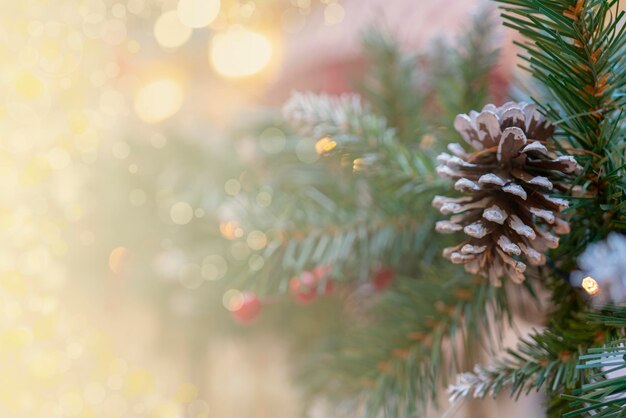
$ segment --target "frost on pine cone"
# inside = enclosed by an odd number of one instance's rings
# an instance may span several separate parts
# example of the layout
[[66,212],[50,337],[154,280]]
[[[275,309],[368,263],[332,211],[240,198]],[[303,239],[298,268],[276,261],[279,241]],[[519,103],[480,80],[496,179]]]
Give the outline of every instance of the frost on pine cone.
[[557,248],[559,240],[548,231],[560,234],[569,232],[569,224],[557,216],[569,203],[562,199],[548,196],[550,192],[564,193],[568,188],[558,181],[581,169],[572,156],[556,156],[546,147],[555,128],[530,104],[509,102],[500,107],[489,104],[482,111],[456,116],[454,127],[475,151],[468,153],[458,143],[447,146],[452,155],[445,152],[438,156],[438,172],[441,177],[455,180],[454,189],[467,195],[462,197],[436,196],[432,205],[444,214],[453,214],[449,220],[437,222],[436,230],[442,234],[463,231],[468,238],[458,245],[444,249],[444,256],[454,263],[463,263],[467,272],[488,277],[494,285],[501,285],[500,278],[506,276],[518,283],[523,281],[527,262],[532,265],[541,265],[545,263],[544,253],[550,248]]

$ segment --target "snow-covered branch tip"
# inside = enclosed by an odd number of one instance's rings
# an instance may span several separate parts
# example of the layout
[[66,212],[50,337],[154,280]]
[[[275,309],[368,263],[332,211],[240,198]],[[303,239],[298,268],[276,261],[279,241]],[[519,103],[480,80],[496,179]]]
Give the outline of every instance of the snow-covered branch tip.
[[363,114],[366,110],[360,96],[353,94],[344,94],[337,96],[333,96],[326,94],[317,94],[309,92],[302,93],[298,92],[294,92],[283,107],[283,116],[297,129],[309,133],[313,133],[316,137],[321,137],[334,134],[340,131],[349,129],[350,118],[354,116]]
[[476,365],[473,372],[460,373],[457,377],[457,382],[448,386],[449,401],[452,403],[458,399],[463,398],[471,397],[475,399],[482,399],[488,396],[493,397],[497,394],[496,385],[496,380],[500,374],[495,369],[487,368],[480,365]]

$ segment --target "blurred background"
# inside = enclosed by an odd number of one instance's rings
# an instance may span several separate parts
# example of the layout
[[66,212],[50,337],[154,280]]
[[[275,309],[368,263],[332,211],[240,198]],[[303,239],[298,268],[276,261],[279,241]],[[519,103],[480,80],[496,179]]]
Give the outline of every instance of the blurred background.
[[[277,126],[263,124],[294,90],[339,93],[350,91],[367,63],[360,44],[364,31],[376,25],[390,32],[407,51],[427,51],[435,41],[455,42],[467,26],[470,16],[484,6],[480,0],[449,0],[443,13],[441,1],[378,0],[22,0],[2,4],[0,32],[0,174],[0,417],[140,417],[296,418],[305,413],[293,366],[299,350],[315,337],[333,331],[340,304],[328,296],[283,318],[281,306],[299,302],[278,296],[264,305],[264,316],[251,327],[232,315],[246,300],[238,282],[264,267],[263,250],[269,240],[261,230],[247,230],[238,224],[231,202],[243,190],[261,207],[269,207],[279,190],[253,186],[256,163],[283,150],[291,138]],[[507,46],[509,34],[501,30],[493,42],[503,46],[493,78],[494,96],[504,98],[515,66],[515,52]],[[307,413],[320,417],[338,416],[320,405]],[[315,161],[318,155],[302,152],[297,157],[304,163]],[[271,321],[285,324],[281,334],[263,323]],[[486,409],[480,414],[460,410],[455,416],[488,416]],[[525,412],[515,416],[539,416],[538,412]]]

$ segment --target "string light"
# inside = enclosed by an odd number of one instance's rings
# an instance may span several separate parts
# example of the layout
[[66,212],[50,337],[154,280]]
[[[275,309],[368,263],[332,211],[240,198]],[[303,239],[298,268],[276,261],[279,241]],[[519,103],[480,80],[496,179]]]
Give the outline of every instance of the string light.
[[358,172],[362,171],[365,167],[366,163],[365,159],[361,158],[358,158],[353,161],[353,172]]
[[336,146],[338,144],[329,137],[324,137],[317,141],[315,145],[315,149],[317,153],[321,155],[332,151]]
[[595,295],[599,293],[600,293],[600,289],[599,285],[596,280],[589,276],[588,276],[583,279],[581,284],[584,290],[590,295]]

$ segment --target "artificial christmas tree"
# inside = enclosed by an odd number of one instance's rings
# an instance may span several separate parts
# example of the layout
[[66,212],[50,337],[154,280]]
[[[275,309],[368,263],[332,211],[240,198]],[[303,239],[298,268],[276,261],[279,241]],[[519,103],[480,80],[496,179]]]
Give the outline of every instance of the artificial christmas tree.
[[[488,19],[478,18],[459,46],[419,55],[403,53],[388,35],[372,32],[365,37],[371,66],[359,87],[361,93],[341,96],[295,94],[284,107],[283,120],[275,123],[293,139],[283,152],[270,156],[258,184],[286,191],[267,212],[247,202],[239,215],[244,228],[263,229],[271,239],[263,256],[267,267],[242,284],[266,293],[285,292],[290,277],[298,277],[315,265],[332,264],[332,275],[341,291],[337,295],[346,306],[343,332],[323,337],[304,375],[312,403],[321,398],[336,401],[337,410],[361,408],[364,416],[423,417],[429,401],[438,398],[453,375],[465,371],[449,391],[455,404],[467,397],[496,396],[506,389],[515,397],[528,390],[542,390],[549,400],[546,410],[549,416],[577,416],[593,410],[601,416],[619,416],[623,402],[608,397],[625,395],[621,381],[608,379],[606,386],[597,386],[607,375],[583,363],[586,359],[615,359],[623,333],[624,310],[594,306],[578,283],[570,284],[570,273],[579,269],[577,258],[589,244],[626,229],[625,180],[625,130],[626,38],[623,14],[616,0],[501,0],[505,24],[523,35],[521,63],[533,79],[512,94],[517,101],[490,106],[489,82],[495,54]],[[516,316],[537,309],[542,327],[502,354],[497,352],[504,330]],[[364,284],[380,264],[394,270],[394,282],[376,299]],[[468,238],[460,244],[434,231],[466,234]],[[448,143],[456,130],[471,148]],[[482,352],[497,360],[477,366]],[[453,188],[464,196],[444,198]],[[431,204],[451,218],[444,221]],[[464,269],[447,262],[442,254]]]

